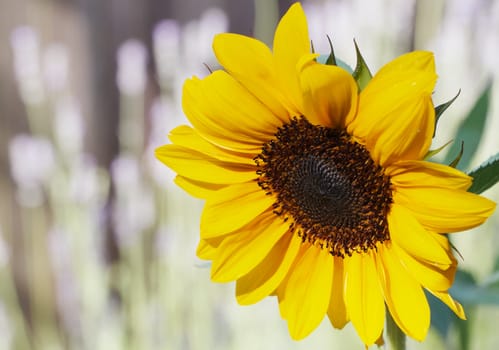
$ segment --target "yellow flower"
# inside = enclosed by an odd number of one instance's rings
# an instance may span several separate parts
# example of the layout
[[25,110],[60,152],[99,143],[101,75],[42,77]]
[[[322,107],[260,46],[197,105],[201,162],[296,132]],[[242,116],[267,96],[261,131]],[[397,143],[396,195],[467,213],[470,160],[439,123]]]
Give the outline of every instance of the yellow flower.
[[203,79],[193,78],[186,81],[183,90],[183,109],[193,127],[179,126],[170,133],[171,144],[157,148],[156,156],[177,173],[176,183],[192,195],[206,200],[200,226],[200,241],[197,253],[200,258],[212,261],[211,276],[215,282],[236,281],[236,293],[239,304],[252,304],[269,295],[277,295],[281,315],[287,322],[292,339],[302,339],[315,329],[327,315],[334,327],[341,328],[350,320],[366,346],[381,338],[385,317],[385,305],[400,328],[408,335],[418,340],[425,338],[430,322],[430,309],[423,290],[427,290],[445,303],[461,318],[466,318],[461,305],[448,294],[456,269],[456,263],[446,235],[437,232],[450,233],[471,228],[483,223],[496,207],[490,200],[467,192],[472,179],[458,170],[422,160],[430,147],[435,124],[435,116],[431,96],[437,78],[432,53],[414,52],[401,56],[383,67],[360,94],[352,75],[339,67],[319,64],[311,53],[306,19],[300,4],[294,4],[276,28],[273,51],[257,40],[236,34],[221,34],[215,37],[213,45],[215,53],[224,70],[216,71]]

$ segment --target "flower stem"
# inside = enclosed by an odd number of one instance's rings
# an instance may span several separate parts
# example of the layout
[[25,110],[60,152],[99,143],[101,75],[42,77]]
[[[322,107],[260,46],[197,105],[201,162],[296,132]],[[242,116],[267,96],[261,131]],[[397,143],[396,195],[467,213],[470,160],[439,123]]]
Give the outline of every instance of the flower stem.
[[388,350],[405,350],[406,348],[405,334],[400,329],[393,319],[388,309],[386,313],[387,315],[387,324],[386,326],[387,330],[388,346]]

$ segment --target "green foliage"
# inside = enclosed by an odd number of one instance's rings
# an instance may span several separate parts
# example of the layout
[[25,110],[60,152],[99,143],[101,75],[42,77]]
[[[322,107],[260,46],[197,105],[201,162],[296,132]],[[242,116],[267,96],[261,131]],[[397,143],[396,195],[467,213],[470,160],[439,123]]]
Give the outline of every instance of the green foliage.
[[450,163],[456,153],[458,153],[461,142],[464,142],[465,151],[460,161],[458,168],[462,170],[467,169],[477,149],[483,133],[486,119],[489,109],[491,89],[492,85],[489,81],[485,88],[469,113],[459,126],[455,140],[456,141],[449,150],[446,156],[445,163]]
[[499,295],[498,291],[499,285],[499,279],[492,283],[485,282],[487,283],[478,284],[469,272],[459,270],[457,271],[453,287],[451,289],[451,294],[454,296],[464,304],[469,305],[499,305]]
[[460,320],[450,309],[437,298],[430,293],[426,292],[427,299],[428,299],[431,310],[431,325],[433,329],[435,329],[440,336],[445,339],[453,325]]
[[[449,292],[466,308],[468,321],[462,321],[440,301],[428,293],[428,298],[432,312],[431,317],[431,325],[444,339],[448,339],[449,329],[456,328],[459,338],[458,345],[459,349],[466,350],[470,348],[471,330],[469,320],[473,318],[475,310],[478,305],[499,305],[499,258],[494,272],[484,283],[478,283],[470,272],[457,270],[454,283]],[[477,149],[483,133],[490,102],[491,84],[488,83],[469,113],[459,126],[457,133],[456,140],[448,151],[444,162],[453,167],[464,169],[468,167]],[[473,178],[473,183],[469,191],[477,194],[481,193],[499,182],[499,153],[497,153],[468,174]],[[445,103],[440,105],[435,108],[437,123],[443,112],[459,97],[460,90],[454,98]],[[427,153],[427,158],[437,154],[448,144]]]
[[467,321],[460,320],[455,314],[436,298],[427,292],[428,298],[432,312],[431,317],[431,325],[445,340],[451,328],[456,327],[458,331],[460,340],[459,345],[461,350],[469,349],[470,333],[470,325],[469,321],[473,318],[476,306],[483,305],[499,305],[499,258],[496,262],[495,272],[482,283],[477,283],[472,274],[466,271],[460,270],[456,272],[454,284],[449,291],[453,296],[462,303],[466,310],[467,317]]
[[471,171],[469,174],[473,179],[473,183],[469,191],[478,194],[483,192],[494,185],[499,181],[499,153],[497,153],[479,166],[479,167]]

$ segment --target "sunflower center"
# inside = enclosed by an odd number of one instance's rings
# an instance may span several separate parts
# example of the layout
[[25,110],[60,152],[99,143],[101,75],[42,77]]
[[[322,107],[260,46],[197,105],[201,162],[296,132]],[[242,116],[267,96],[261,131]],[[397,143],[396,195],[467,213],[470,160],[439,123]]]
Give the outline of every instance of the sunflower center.
[[274,212],[290,223],[290,228],[301,236],[303,241],[307,241],[329,250],[332,255],[343,257],[354,252],[364,252],[376,248],[376,244],[389,239],[387,216],[392,199],[389,176],[385,176],[382,168],[374,163],[365,147],[353,141],[346,131],[312,125],[304,117],[293,119],[288,123],[279,128],[274,138],[263,145],[262,152],[255,158],[259,186],[269,194],[275,195]]

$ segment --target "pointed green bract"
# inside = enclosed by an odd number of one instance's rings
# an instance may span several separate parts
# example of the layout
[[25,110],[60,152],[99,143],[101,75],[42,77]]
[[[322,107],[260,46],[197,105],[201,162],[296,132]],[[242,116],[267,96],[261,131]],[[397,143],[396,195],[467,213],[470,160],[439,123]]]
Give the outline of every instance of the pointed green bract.
[[449,163],[449,166],[455,168],[457,167],[463,155],[464,151],[464,141],[461,142],[461,147],[459,152],[457,156],[455,157],[453,161]]
[[326,62],[327,65],[337,65],[335,56],[333,46],[331,40],[329,36],[327,36],[327,39],[329,43],[330,49],[330,54],[327,59]]
[[469,191],[474,193],[479,194],[483,192],[499,182],[499,153],[497,153],[468,174],[473,178],[473,183],[469,190]]
[[[343,69],[352,75],[356,81],[358,86],[361,91],[365,86],[371,80],[372,76],[364,60],[361,55],[356,43],[354,41],[357,53],[357,63],[355,71],[345,62],[335,56],[334,50],[331,39],[328,35],[327,38],[330,47],[330,51],[329,55],[322,54],[315,59],[319,63],[327,65],[334,65],[339,67]],[[312,46],[312,52],[313,50],[313,44]]]
[[356,81],[360,91],[364,89],[372,78],[372,75],[364,59],[361,54],[357,44],[355,40],[354,41],[357,61],[355,69],[352,75]]
[[[469,113],[459,126],[455,140],[462,141],[466,144],[466,151],[460,160],[459,169],[464,170],[468,168],[473,157],[478,147],[480,141],[482,137],[489,108],[492,83],[488,82],[485,88]],[[458,151],[459,143],[455,142],[449,150],[446,157],[445,163],[450,162],[454,154]]]
[[434,150],[429,150],[425,156],[424,159],[428,159],[438,154],[439,153],[446,147],[454,141],[452,140],[446,143],[442,146]]
[[433,137],[435,136],[437,125],[439,120],[442,115],[447,109],[457,98],[460,94],[461,90],[459,89],[458,93],[451,99],[450,100],[435,107],[435,127],[433,135]]

